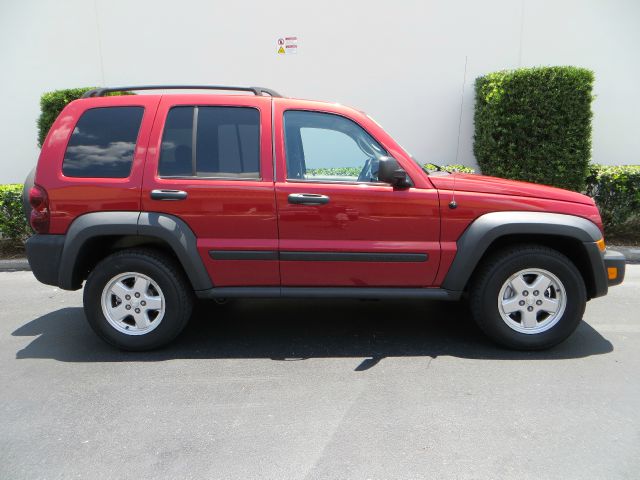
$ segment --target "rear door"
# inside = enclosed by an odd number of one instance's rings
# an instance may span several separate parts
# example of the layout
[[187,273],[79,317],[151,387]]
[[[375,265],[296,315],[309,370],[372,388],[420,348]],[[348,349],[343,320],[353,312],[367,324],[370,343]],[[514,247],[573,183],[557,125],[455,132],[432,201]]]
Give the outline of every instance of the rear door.
[[273,179],[272,153],[271,98],[257,96],[175,95],[162,97],[151,135],[142,191],[142,207],[144,211],[159,212],[174,215],[187,223],[197,238],[198,251],[215,286],[278,286],[280,282],[277,255],[277,226]]

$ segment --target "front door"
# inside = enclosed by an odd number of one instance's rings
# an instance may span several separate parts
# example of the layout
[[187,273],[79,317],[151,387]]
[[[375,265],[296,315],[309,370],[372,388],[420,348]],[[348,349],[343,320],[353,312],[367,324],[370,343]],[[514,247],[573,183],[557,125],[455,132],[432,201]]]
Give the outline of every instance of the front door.
[[[276,137],[277,164],[276,191],[280,240],[280,270],[282,286],[403,287],[426,287],[432,285],[440,260],[438,201],[437,191],[432,188],[411,188],[399,190],[377,180],[377,158],[398,151],[397,143],[393,149],[378,140],[359,123],[335,112],[314,110],[310,101],[301,110],[275,102],[275,130],[283,134]],[[411,160],[396,158],[401,164]]]
[[273,179],[272,154],[271,99],[266,97],[199,95],[165,96],[160,103],[150,140],[143,184],[142,207],[144,211],[172,214],[187,223],[197,238],[197,248],[214,286],[280,286],[277,253],[277,226]]

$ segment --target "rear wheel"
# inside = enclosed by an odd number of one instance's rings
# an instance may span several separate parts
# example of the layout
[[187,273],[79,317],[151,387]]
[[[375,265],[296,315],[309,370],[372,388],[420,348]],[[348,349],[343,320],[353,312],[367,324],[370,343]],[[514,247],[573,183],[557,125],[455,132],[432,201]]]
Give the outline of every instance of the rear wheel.
[[125,250],[109,256],[99,263],[90,274],[84,289],[84,303],[87,320],[96,333],[108,343],[125,350],[146,350],[160,347],[172,341],[182,330],[188,321],[191,314],[193,301],[190,287],[182,273],[170,258],[149,250]]
[[483,331],[496,342],[509,348],[529,350],[549,348],[565,340],[578,326],[586,307],[586,290],[581,274],[567,257],[552,249],[535,246],[519,246],[493,255],[480,268],[470,288],[469,294],[471,310],[475,320]]

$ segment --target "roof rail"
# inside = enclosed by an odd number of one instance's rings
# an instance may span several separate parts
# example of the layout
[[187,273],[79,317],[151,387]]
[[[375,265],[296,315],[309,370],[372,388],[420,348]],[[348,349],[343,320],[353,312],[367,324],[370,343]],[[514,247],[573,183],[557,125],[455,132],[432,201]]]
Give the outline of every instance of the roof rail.
[[273,97],[281,97],[280,94],[271,89],[260,87],[221,86],[207,85],[156,85],[154,86],[141,86],[113,87],[98,88],[85,92],[81,98],[101,97],[110,92],[118,92],[142,90],[161,90],[176,89],[185,90],[189,89],[196,90],[214,90],[237,91],[244,91],[251,92],[257,96],[262,96],[264,93]]

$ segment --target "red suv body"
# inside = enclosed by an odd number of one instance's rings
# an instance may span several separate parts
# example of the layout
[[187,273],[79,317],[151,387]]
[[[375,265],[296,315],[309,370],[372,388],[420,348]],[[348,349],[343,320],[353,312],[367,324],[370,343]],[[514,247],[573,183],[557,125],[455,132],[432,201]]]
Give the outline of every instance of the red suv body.
[[168,94],[104,96],[104,88],[69,104],[55,121],[43,145],[31,192],[31,222],[37,233],[28,241],[28,257],[38,280],[67,289],[79,289],[86,279],[85,306],[90,323],[105,340],[125,349],[155,348],[176,336],[190,315],[192,297],[211,298],[248,297],[343,297],[366,298],[412,297],[456,300],[468,292],[479,324],[496,341],[515,348],[544,348],[565,339],[580,320],[586,299],[606,294],[608,286],[623,281],[625,257],[605,250],[599,211],[590,197],[556,188],[483,176],[427,172],[367,114],[339,104],[283,98],[268,89],[248,88],[250,95]]

